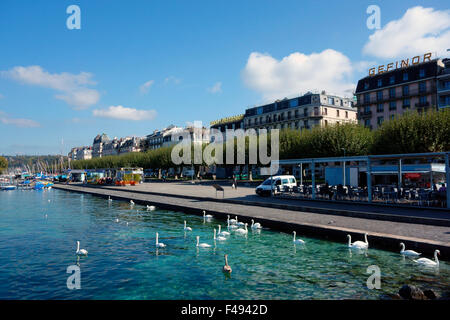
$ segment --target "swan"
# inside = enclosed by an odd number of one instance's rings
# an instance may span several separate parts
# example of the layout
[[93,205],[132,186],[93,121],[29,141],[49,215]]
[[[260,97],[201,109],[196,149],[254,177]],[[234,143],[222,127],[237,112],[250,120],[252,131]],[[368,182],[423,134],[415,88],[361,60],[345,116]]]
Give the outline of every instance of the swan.
[[293,243],[305,244],[305,241],[301,239],[296,239],[296,231],[293,231]]
[[229,230],[233,230],[238,228],[237,225],[234,224],[230,225],[230,221],[227,221],[227,227]]
[[225,231],[221,231],[221,226],[219,223],[218,228],[218,235],[221,236],[229,236],[230,234],[229,232]]
[[440,254],[440,252],[439,250],[435,250],[434,255],[434,261],[430,259],[426,258],[421,258],[416,260],[412,260],[419,264],[426,266],[439,266],[439,261],[437,257],[438,254]]
[[118,217],[117,219],[116,217],[115,222],[118,223],[119,221]]
[[244,226],[244,223],[243,222],[239,222],[238,219],[237,215],[235,220],[236,222],[234,223],[238,226]]
[[247,223],[244,224],[244,229],[240,228],[236,230],[235,229],[235,233],[239,234],[244,235],[248,234]]
[[133,200],[130,200],[130,206],[134,206],[135,204]]
[[254,223],[254,221],[252,218],[251,223],[252,221],[251,228],[254,229],[261,229],[262,227],[260,223]]
[[422,254],[417,252],[416,251],[410,250],[405,250],[405,246],[404,243],[400,243],[401,249],[400,253],[403,255],[408,256],[418,256]]
[[192,231],[192,228],[186,226],[186,221],[184,221],[184,231]]
[[230,215],[227,215],[227,220],[229,224],[233,225],[237,223],[237,219],[230,219]]
[[223,241],[227,240],[228,239],[224,237],[219,235],[219,236],[216,237],[216,230],[214,227],[214,240]]
[[108,197],[108,201],[111,201],[109,202],[113,201],[109,195]]
[[224,256],[225,261],[225,265],[224,265],[222,270],[224,271],[222,272],[230,273],[232,272],[232,268],[228,265],[228,261],[227,259],[228,255],[226,253]]
[[147,211],[153,211],[157,208],[155,206],[151,205],[152,206],[148,205],[147,206]]
[[159,239],[159,235],[160,234],[156,233],[156,244],[155,242],[156,247],[162,248],[167,246],[163,243],[161,243],[157,240]]
[[365,242],[360,241],[356,241],[352,243],[351,242],[351,235],[347,235],[348,241],[348,246],[349,248],[362,249],[367,249],[368,247],[367,233],[364,234],[365,238]]
[[196,240],[197,242],[196,247],[204,248],[208,248],[212,246],[206,243],[199,243],[199,236],[196,236]]
[[209,214],[206,214],[206,211],[203,211],[203,217],[207,219],[209,219],[213,218],[213,216]]
[[82,255],[86,256],[88,253],[88,251],[84,249],[80,249],[80,241],[77,241],[77,246],[76,255]]

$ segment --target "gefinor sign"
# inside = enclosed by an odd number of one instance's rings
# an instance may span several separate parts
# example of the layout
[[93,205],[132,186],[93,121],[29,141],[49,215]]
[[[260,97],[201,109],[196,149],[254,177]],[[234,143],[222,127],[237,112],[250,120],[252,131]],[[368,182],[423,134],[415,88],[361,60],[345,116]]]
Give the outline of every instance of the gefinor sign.
[[432,53],[427,53],[422,56],[415,56],[410,59],[410,58],[389,63],[385,65],[381,65],[377,67],[370,68],[369,71],[369,76],[372,76],[397,69],[407,67],[428,61],[432,61],[431,60]]

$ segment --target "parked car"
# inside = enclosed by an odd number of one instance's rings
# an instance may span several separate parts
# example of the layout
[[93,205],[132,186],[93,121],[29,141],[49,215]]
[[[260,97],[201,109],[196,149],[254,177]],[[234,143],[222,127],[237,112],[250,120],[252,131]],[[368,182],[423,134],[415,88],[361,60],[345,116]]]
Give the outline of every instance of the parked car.
[[298,185],[297,184],[295,177],[291,175],[280,175],[278,176],[274,176],[267,179],[262,183],[255,189],[256,194],[263,196],[271,196],[271,191],[275,194],[281,192],[291,190]]

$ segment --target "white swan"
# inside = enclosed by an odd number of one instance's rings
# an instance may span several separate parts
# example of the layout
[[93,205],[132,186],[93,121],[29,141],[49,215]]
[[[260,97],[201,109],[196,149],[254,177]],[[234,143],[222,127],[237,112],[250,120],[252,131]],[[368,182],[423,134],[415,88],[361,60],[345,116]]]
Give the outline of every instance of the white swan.
[[212,246],[206,243],[199,243],[199,236],[196,236],[196,242],[197,240],[196,247],[204,248],[208,248]]
[[437,255],[441,253],[440,252],[439,250],[435,250],[434,255],[434,261],[430,259],[426,258],[421,258],[416,260],[412,260],[419,264],[426,266],[439,266],[439,261]]
[[213,216],[209,214],[206,214],[206,211],[203,211],[203,217],[207,219],[209,219],[213,218]]
[[192,228],[186,226],[186,221],[184,221],[184,231],[192,231]]
[[216,230],[214,227],[214,240],[223,241],[227,240],[228,239],[224,237],[219,235],[219,236],[216,237]]
[[225,260],[225,266],[224,264],[222,271],[223,269],[223,272],[227,273],[231,273],[232,271],[232,269],[228,264],[227,256],[229,255],[225,254],[224,256]]
[[156,233],[156,239],[155,246],[161,248],[165,247],[167,246],[163,243],[161,243],[157,240],[159,240],[159,235],[160,234]]
[[228,219],[227,223],[227,227],[229,230],[233,230],[238,228],[237,225],[234,224],[230,225],[230,221]]
[[238,226],[244,226],[244,223],[243,222],[239,222],[238,219],[237,215],[235,220],[236,222],[234,223]]
[[118,223],[119,221],[118,217],[117,219],[116,217],[115,222]]
[[252,221],[251,228],[254,229],[261,229],[262,227],[260,223],[254,223],[254,221],[252,218],[251,223]]
[[130,200],[130,206],[134,206],[135,204],[133,200]]
[[111,201],[109,202],[113,201],[109,195],[108,200],[109,201]]
[[147,205],[147,211],[153,211],[157,208],[155,206],[151,205]]
[[233,225],[237,223],[237,219],[230,219],[230,215],[227,215],[227,220],[230,225]]
[[247,223],[244,224],[244,229],[240,228],[235,230],[235,233],[242,235],[244,235],[248,234]]
[[221,231],[221,226],[219,223],[218,228],[218,235],[221,236],[229,236],[230,234],[229,232],[225,231]]
[[296,239],[296,231],[293,231],[293,243],[296,243],[305,244],[305,241],[301,239]]
[[347,235],[348,241],[348,246],[349,248],[362,249],[367,249],[369,244],[368,243],[367,236],[368,234],[366,233],[364,234],[365,238],[365,242],[360,241],[356,241],[352,243],[351,242],[351,235]]
[[88,251],[84,249],[80,249],[80,241],[77,241],[77,246],[76,255],[82,255],[86,256],[88,253]]
[[410,250],[405,250],[405,246],[404,243],[400,243],[401,249],[400,253],[403,255],[408,256],[418,256],[422,254],[417,252],[416,251]]

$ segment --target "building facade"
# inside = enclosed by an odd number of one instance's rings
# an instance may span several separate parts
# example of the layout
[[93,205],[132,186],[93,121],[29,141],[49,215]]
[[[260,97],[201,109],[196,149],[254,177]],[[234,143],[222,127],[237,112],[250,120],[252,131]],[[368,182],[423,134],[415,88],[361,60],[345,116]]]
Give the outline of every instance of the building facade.
[[[227,130],[231,130],[244,129],[244,114],[240,114],[242,115],[231,116],[231,117],[224,118],[210,122],[210,129],[215,129],[221,132],[222,134],[223,141],[227,140],[226,139],[226,132]],[[215,137],[211,134],[211,142],[215,141]]]
[[102,150],[102,156],[108,156],[115,155],[119,154],[119,143],[120,143],[116,136],[115,138],[104,143]]
[[92,147],[88,146],[84,146],[82,147],[76,147],[72,148],[68,155],[68,157],[71,161],[80,160],[87,160],[92,158]]
[[328,94],[324,91],[320,93],[313,93],[309,92],[302,96],[289,99],[278,100],[272,103],[247,109],[244,116],[244,128],[247,129],[251,128],[256,129],[285,129],[289,128],[294,129],[309,129],[315,126],[325,126],[342,123],[357,122],[357,112],[352,99]]
[[103,153],[103,149],[104,145],[110,141],[109,137],[104,133],[100,135],[97,135],[94,139],[92,149],[92,157],[94,158],[98,157],[102,157]]
[[438,109],[450,108],[450,59],[443,59],[444,68],[438,73],[437,80],[437,93]]
[[409,111],[416,111],[420,112],[432,109],[437,109],[436,84],[436,77],[444,65],[441,60],[435,59],[433,60],[406,66],[386,72],[382,72],[359,80],[357,86],[355,94],[357,98],[358,119],[360,123],[370,128],[375,129],[379,127],[383,122]]

